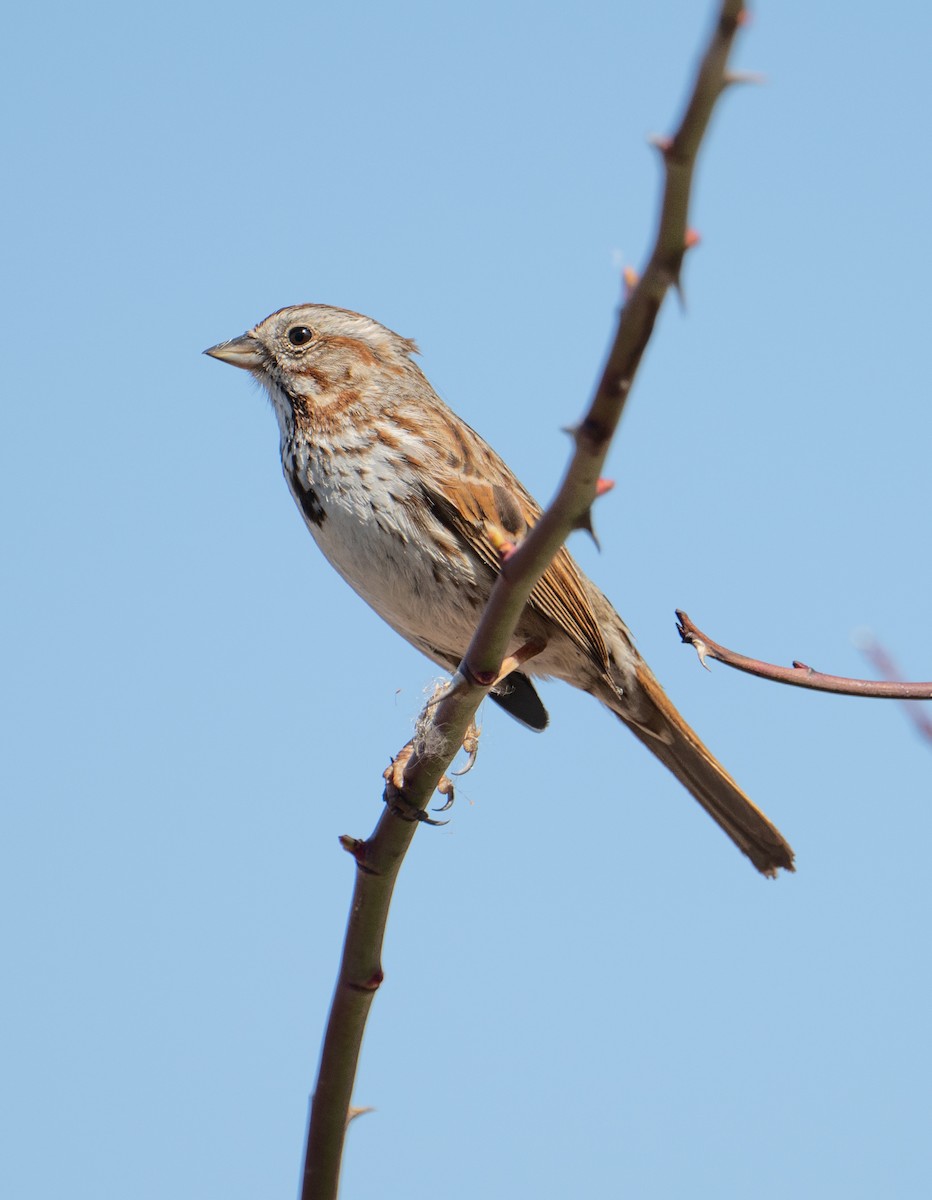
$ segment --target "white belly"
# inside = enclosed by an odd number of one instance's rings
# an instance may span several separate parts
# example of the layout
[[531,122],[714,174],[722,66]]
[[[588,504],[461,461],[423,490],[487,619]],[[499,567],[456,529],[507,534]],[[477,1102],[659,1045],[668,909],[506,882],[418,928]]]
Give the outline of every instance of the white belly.
[[395,462],[371,466],[364,481],[348,460],[308,460],[299,453],[282,455],[285,480],[316,543],[339,574],[393,628],[429,656],[447,665],[460,659],[468,644],[491,586],[490,574],[453,542],[452,535],[430,517],[418,508],[419,521],[411,518],[414,495]]

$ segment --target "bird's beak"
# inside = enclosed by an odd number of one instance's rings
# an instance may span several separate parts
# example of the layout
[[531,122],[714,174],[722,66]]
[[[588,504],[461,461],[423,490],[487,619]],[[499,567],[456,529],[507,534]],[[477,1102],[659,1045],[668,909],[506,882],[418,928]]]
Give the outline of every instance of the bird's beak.
[[203,353],[219,360],[243,369],[254,370],[261,368],[265,362],[260,342],[252,334],[247,333],[239,337],[226,341],[207,349]]

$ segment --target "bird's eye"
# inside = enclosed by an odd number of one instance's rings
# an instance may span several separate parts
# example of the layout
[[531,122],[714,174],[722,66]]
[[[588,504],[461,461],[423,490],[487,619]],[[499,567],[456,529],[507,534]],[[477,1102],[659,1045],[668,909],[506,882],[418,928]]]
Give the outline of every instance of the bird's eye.
[[301,347],[309,343],[313,338],[313,333],[307,326],[296,326],[289,330],[287,336],[291,344],[296,347]]

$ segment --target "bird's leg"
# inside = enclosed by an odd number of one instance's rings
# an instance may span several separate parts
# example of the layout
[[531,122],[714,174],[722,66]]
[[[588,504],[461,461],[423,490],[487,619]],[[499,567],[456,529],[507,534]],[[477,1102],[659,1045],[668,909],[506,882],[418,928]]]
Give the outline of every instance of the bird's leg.
[[465,659],[457,671],[470,683],[489,688],[494,688],[527,661],[541,653],[546,648],[546,642],[540,640],[532,639],[521,646],[511,655],[502,661],[497,673],[490,671],[476,671]]
[[[393,813],[403,819],[437,825],[445,824],[429,817],[425,811],[409,803],[404,796],[404,773],[414,751],[418,738],[414,737],[394,758],[383,774],[386,784],[383,798]],[[522,645],[502,662],[498,672],[490,684],[495,687],[526,662],[542,652],[546,643],[539,640],[530,640]],[[468,756],[465,766],[452,774],[457,777],[467,774],[475,764],[478,752],[480,731],[475,720],[471,720],[463,739],[462,747]],[[445,803],[434,811],[443,812],[449,810],[455,799],[454,785],[451,779],[444,773],[436,789],[445,799]],[[434,696],[435,702],[441,698],[442,692]]]
[[545,649],[546,643],[539,640],[531,640],[519,647],[514,654],[507,657],[502,663],[497,676],[493,683],[493,687],[500,683],[515,670],[522,666],[525,662],[538,655]]

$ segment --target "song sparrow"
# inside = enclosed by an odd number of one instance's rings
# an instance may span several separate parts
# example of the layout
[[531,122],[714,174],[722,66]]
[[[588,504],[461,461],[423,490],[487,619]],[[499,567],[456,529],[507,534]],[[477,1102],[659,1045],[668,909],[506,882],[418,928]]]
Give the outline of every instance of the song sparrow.
[[[412,357],[417,346],[364,315],[320,304],[283,308],[243,335],[204,352],[248,371],[267,389],[279,423],[284,477],[313,538],[339,573],[394,629],[436,663],[452,672],[464,654],[501,561],[489,531],[499,528],[517,539],[541,510],[496,452],[441,401]],[[762,873],[775,876],[778,867],[793,870],[793,853],[784,838],[741,790],[676,711],[636,649],[631,634],[606,598],[586,577],[563,549],[533,592],[509,652],[534,641],[544,648],[521,669],[508,676],[493,698],[514,717],[536,731],[545,728],[548,717],[528,675],[555,676],[601,700],[667,766]]]

